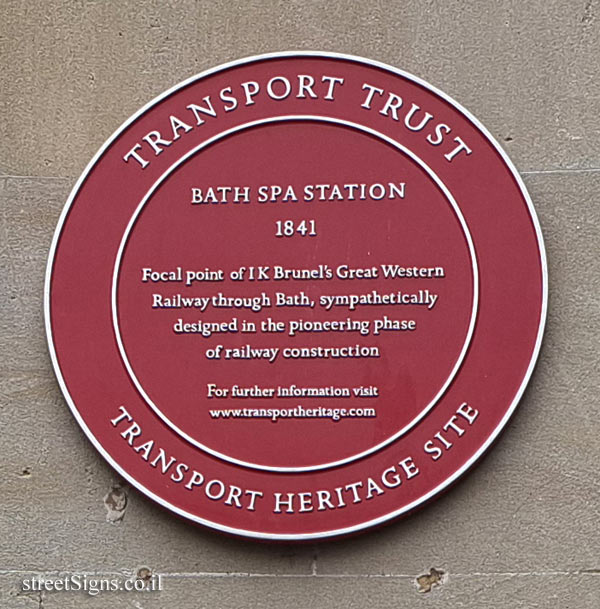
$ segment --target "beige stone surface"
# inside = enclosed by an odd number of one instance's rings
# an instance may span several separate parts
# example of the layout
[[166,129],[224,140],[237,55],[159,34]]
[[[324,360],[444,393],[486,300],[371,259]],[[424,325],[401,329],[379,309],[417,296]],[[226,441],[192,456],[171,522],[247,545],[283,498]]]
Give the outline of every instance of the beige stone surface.
[[102,143],[137,109],[169,87],[201,71],[225,62],[259,53],[291,49],[337,51],[380,60],[413,73],[438,86],[472,111],[506,147],[521,170],[600,167],[600,129],[597,119],[600,109],[598,70],[600,8],[597,1],[535,0],[530,2],[494,1],[401,1],[378,2],[290,0],[142,1],[49,0],[34,2],[3,0],[0,24],[0,54],[2,69],[0,140],[5,144],[0,151],[0,173],[11,175],[77,176]]
[[5,605],[15,609],[39,608],[50,609],[104,609],[108,607],[115,609],[161,609],[173,607],[180,609],[267,609],[285,607],[300,609],[312,609],[316,607],[361,609],[374,606],[380,609],[412,609],[419,607],[438,609],[477,609],[520,608],[551,609],[567,607],[596,607],[600,592],[600,578],[592,574],[546,573],[526,574],[508,573],[504,574],[462,574],[450,575],[428,592],[420,592],[413,578],[405,575],[386,577],[334,577],[330,576],[250,577],[241,574],[195,577],[180,575],[163,575],[161,592],[107,592],[92,596],[80,591],[67,593],[51,592],[24,593],[0,575]]
[[[375,2],[237,1],[192,2],[62,1],[26,2],[3,0],[0,4],[0,410],[3,431],[0,467],[0,607],[184,607],[384,607],[597,608],[600,604],[600,557],[599,394],[600,263],[598,259],[600,212],[600,68],[600,2],[592,1]],[[164,89],[206,68],[250,54],[294,48],[338,51],[370,57],[407,70],[431,82],[464,104],[499,138],[523,175],[540,217],[548,251],[550,290],[548,326],[539,364],[517,413],[490,454],[446,495],[410,518],[354,539],[307,546],[266,545],[226,538],[176,519],[121,482],[84,437],[63,401],[48,358],[43,325],[42,295],[46,258],[54,228],[71,186],[96,150],[129,115]],[[116,593],[92,598],[80,593],[21,594],[22,578],[59,572],[131,575],[144,565],[165,577],[161,594]],[[419,594],[415,579],[433,568],[446,572],[442,584]]]

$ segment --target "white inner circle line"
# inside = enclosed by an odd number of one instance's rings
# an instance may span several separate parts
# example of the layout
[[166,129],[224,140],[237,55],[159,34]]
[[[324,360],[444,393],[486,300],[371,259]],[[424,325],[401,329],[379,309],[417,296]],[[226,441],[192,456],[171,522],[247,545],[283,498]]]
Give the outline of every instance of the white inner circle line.
[[[179,435],[193,445],[214,456],[234,464],[258,470],[277,472],[304,472],[322,470],[352,462],[375,452],[391,443],[406,433],[430,411],[443,395],[456,375],[462,364],[472,338],[477,315],[479,296],[479,283],[477,259],[472,239],[468,227],[460,209],[447,187],[422,159],[393,139],[366,126],[336,118],[311,115],[289,115],[257,120],[242,124],[213,136],[191,150],[170,167],[153,185],[146,194],[131,217],[120,244],[114,267],[111,295],[113,325],[120,354],[130,378],[145,401],[164,422]],[[174,424],[156,405],[146,393],[134,372],[125,350],[119,326],[117,297],[119,276],[123,253],[134,225],[147,202],[169,175],[193,155],[219,140],[243,130],[262,125],[291,121],[309,121],[335,124],[349,127],[381,139],[405,154],[426,171],[446,197],[458,219],[466,239],[471,259],[473,282],[473,303],[467,335],[459,356],[450,374],[437,394],[425,408],[405,426],[388,438],[371,448],[346,458],[324,464],[296,467],[286,467],[263,465],[240,460],[215,450],[199,442]]]

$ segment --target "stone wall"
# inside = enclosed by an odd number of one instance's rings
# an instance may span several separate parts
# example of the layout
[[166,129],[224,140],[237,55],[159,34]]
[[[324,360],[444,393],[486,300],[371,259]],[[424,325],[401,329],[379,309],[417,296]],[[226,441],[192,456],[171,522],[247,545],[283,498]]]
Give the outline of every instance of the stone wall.
[[[366,607],[563,608],[594,609],[600,606],[600,545],[598,367],[600,264],[598,255],[600,212],[600,1],[588,0],[344,2],[229,0],[200,1],[3,0],[0,6],[0,301],[0,405],[3,426],[0,507],[0,606],[10,608],[136,607],[141,608]],[[481,120],[508,152],[524,179],[540,218],[548,252],[550,292],[548,324],[540,359],[526,394],[502,437],[481,464],[446,494],[414,516],[353,539],[302,546],[261,544],[224,537],[179,520],[122,482],[88,442],[64,402],[52,370],[44,333],[42,299],[46,259],[56,222],[70,190],[92,155],[127,117],[164,90],[202,70],[249,54],[291,49],[345,52],[382,61],[417,75],[451,95]],[[39,593],[20,590],[22,578],[55,574],[130,575],[162,574],[162,593],[116,593],[94,596],[72,592]]]

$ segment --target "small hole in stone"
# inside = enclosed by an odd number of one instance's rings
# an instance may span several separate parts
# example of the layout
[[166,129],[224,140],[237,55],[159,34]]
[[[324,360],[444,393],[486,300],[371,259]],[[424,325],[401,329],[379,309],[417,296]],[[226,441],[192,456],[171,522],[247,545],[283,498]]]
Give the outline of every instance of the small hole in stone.
[[433,587],[438,586],[444,583],[444,578],[445,572],[434,568],[431,568],[429,573],[421,575],[416,578],[416,583],[418,592],[423,593],[429,593]]
[[142,567],[138,570],[137,574],[137,578],[144,581],[149,581],[152,576],[152,570],[147,567]]

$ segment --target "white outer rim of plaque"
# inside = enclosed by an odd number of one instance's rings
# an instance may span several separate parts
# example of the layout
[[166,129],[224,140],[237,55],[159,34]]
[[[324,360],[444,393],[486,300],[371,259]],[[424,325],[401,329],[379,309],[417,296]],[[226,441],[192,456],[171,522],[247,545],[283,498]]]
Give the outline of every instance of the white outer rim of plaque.
[[[256,55],[223,64],[202,72],[178,84],[150,101],[122,124],[99,149],[76,182],[62,211],[53,237],[47,263],[44,291],[45,325],[50,356],[59,385],[73,415],[88,438],[103,457],[123,478],[158,504],[187,519],[221,532],[251,538],[279,541],[294,541],[321,539],[346,535],[379,525],[414,510],[452,484],[482,456],[499,435],[512,415],[523,394],[530,379],[540,351],[547,316],[548,300],[548,272],[546,255],[541,227],[531,199],[523,181],[512,161],[484,125],[464,107],[449,96],[420,78],[385,63],[347,54],[317,51],[289,51]],[[542,299],[538,331],[529,364],[513,400],[499,423],[475,453],[457,470],[437,486],[409,504],[371,520],[349,527],[313,533],[288,534],[284,533],[268,533],[226,526],[200,517],[181,509],[152,492],[129,474],[115,461],[93,435],[80,414],[68,390],[59,365],[52,335],[50,301],[50,289],[54,259],[61,232],[71,206],[87,176],[98,160],[123,130],[153,106],[183,87],[208,76],[230,68],[265,60],[297,57],[338,59],[378,68],[397,75],[421,86],[453,106],[482,133],[500,156],[511,173],[525,200],[536,235],[542,276]]]
[[[344,465],[368,456],[382,449],[406,434],[421,420],[427,415],[443,396],[458,373],[463,362],[471,342],[477,317],[479,300],[479,282],[477,258],[471,234],[460,207],[445,184],[429,166],[413,152],[389,136],[358,123],[331,117],[315,115],[283,115],[244,123],[216,134],[187,152],[168,168],[155,182],[147,192],[135,210],[124,232],[117,254],[114,266],[111,293],[112,322],[119,351],[128,375],[143,399],[161,419],[165,423],[182,438],[194,446],[213,456],[232,464],[257,470],[281,473],[298,473],[324,470]],[[379,443],[361,452],[342,459],[316,465],[287,467],[265,465],[241,460],[213,449],[200,442],[184,431],[177,425],[157,406],[144,389],[134,371],[125,349],[119,325],[117,296],[122,257],[133,228],[145,206],[157,190],[169,177],[175,171],[193,156],[215,143],[235,134],[258,126],[284,123],[293,121],[309,121],[352,128],[362,133],[375,137],[404,154],[426,172],[428,176],[442,192],[458,220],[467,244],[471,261],[471,270],[473,278],[472,305],[467,333],[457,359],[444,383],[429,403],[402,428]]]

